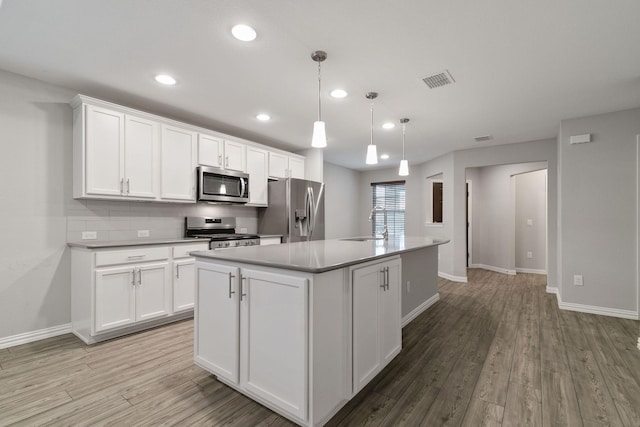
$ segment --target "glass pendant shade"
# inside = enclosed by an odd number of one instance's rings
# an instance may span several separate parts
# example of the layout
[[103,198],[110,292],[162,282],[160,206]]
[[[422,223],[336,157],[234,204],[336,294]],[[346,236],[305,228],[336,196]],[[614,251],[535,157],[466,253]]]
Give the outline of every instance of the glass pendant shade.
[[401,160],[399,170],[399,175],[402,176],[407,176],[409,175],[409,171],[408,162],[407,160]]
[[325,129],[325,123],[322,121],[315,121],[313,126],[312,147],[319,148],[323,148],[327,146],[326,134]]
[[366,164],[376,164],[378,163],[377,154],[377,150],[376,145],[370,144],[368,146],[366,158]]

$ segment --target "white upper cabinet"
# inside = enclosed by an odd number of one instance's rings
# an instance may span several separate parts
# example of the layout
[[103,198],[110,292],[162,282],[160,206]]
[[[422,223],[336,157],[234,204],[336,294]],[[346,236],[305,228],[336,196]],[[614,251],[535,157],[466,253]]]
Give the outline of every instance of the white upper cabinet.
[[243,144],[235,141],[225,140],[224,143],[224,168],[229,170],[233,170],[242,172],[246,172],[246,146]]
[[249,146],[248,145],[246,150],[247,160],[247,172],[249,175],[249,193],[250,199],[249,204],[256,206],[267,206],[268,202],[268,178],[267,174],[268,164],[268,151]]
[[225,140],[201,133],[198,136],[198,164],[213,167],[222,168],[224,164],[224,141]]
[[80,193],[92,195],[122,196],[123,188],[123,172],[122,168],[124,141],[124,114],[103,108],[86,105],[85,122],[84,147],[77,148],[84,148],[85,156],[85,191]]
[[275,152],[269,152],[269,177],[278,179],[281,178],[287,178],[289,177],[303,179],[305,178],[304,169],[304,157],[292,156],[283,153]]
[[161,148],[161,198],[165,199],[189,201],[195,201],[195,155],[197,134],[192,131],[173,126],[166,125],[162,125]]
[[157,149],[158,131],[159,125],[155,122],[126,114],[125,122],[124,177],[124,193],[128,196],[152,199],[156,197],[157,192],[155,188],[156,173],[155,166],[155,152]]

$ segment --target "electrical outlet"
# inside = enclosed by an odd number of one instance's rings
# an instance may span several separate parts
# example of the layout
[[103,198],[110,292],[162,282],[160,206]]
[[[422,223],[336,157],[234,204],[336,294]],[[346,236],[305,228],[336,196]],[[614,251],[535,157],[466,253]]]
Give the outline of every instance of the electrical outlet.
[[95,231],[83,231],[82,234],[82,238],[83,240],[92,239],[97,239],[97,232]]
[[408,293],[411,292],[411,282],[409,281],[407,281],[407,291]]
[[527,219],[527,224],[528,226],[532,226],[533,224],[533,220],[531,219]]
[[247,228],[240,228],[240,233],[247,233]]
[[149,230],[138,230],[137,234],[139,238],[140,237],[149,237],[150,235]]
[[532,251],[528,251],[527,253],[527,257],[528,259],[532,259],[533,257]]
[[574,286],[582,286],[584,285],[583,280],[583,276],[581,275],[574,275]]

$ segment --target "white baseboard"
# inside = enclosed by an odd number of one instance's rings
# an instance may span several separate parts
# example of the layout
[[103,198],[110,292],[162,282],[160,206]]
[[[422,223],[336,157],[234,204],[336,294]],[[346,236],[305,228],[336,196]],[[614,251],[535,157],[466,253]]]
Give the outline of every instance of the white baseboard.
[[2,338],[0,338],[0,349],[2,349],[28,343],[65,334],[70,333],[72,328],[70,323],[68,324],[38,330],[24,333]]
[[425,301],[405,316],[402,319],[402,324],[401,324],[403,328],[414,319],[440,299],[439,293],[437,293]]
[[638,320],[638,311],[624,310],[579,304],[562,302],[560,297],[558,297],[558,305],[561,309],[580,312],[622,318],[627,319]]
[[504,274],[511,275],[516,275],[516,270],[511,270],[499,267],[492,266],[483,264],[472,264],[468,267],[473,268],[479,268]]
[[639,336],[637,346],[640,351],[640,338]]
[[442,272],[438,272],[438,276],[445,279],[456,282],[467,283],[467,277],[461,276],[457,276],[451,275],[447,273]]
[[559,291],[557,287],[546,286],[546,293],[559,295]]
[[547,273],[547,271],[542,269],[536,269],[520,268],[516,268],[516,272],[518,273],[522,273],[537,274],[546,275]]

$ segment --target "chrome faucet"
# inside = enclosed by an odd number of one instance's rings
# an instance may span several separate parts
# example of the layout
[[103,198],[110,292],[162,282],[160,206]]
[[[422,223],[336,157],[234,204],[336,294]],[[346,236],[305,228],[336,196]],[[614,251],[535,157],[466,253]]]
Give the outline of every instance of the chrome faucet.
[[388,240],[388,221],[386,208],[381,206],[375,206],[370,212],[370,214],[368,220],[371,222],[373,218],[373,214],[376,212],[382,211],[384,214],[384,227],[382,233],[381,233],[384,240]]

